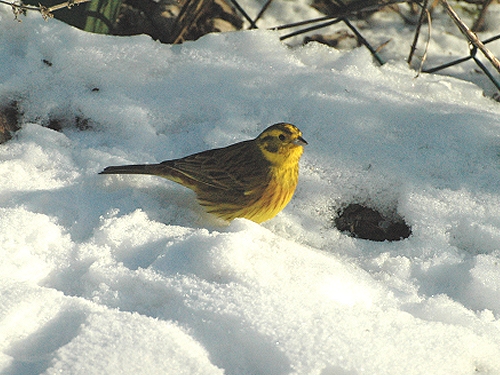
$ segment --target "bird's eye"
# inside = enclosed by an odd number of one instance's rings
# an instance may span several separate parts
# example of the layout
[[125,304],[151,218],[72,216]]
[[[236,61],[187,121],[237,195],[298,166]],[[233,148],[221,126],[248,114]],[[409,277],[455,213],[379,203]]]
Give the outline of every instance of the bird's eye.
[[284,141],[286,137],[282,134],[280,134],[279,137],[280,141]]

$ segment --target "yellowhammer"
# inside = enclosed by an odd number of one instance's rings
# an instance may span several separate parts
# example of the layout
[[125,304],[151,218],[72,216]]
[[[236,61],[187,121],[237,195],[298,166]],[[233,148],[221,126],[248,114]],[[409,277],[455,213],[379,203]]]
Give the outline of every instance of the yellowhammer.
[[303,152],[303,145],[307,144],[298,128],[288,123],[278,123],[267,128],[255,139],[241,142],[225,147],[205,151],[178,159],[165,161],[158,164],[111,166],[104,169],[100,174],[140,174],[157,175],[176,182],[191,189],[196,193],[198,201],[208,212],[228,221],[241,217],[260,223],[274,217],[287,205],[294,193],[298,180],[299,160]]

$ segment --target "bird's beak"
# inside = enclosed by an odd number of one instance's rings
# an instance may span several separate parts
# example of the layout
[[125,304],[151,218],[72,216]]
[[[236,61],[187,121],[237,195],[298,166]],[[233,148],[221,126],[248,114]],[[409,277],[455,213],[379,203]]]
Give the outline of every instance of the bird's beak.
[[293,144],[299,145],[301,146],[309,144],[307,142],[307,141],[300,136],[292,142],[295,143]]

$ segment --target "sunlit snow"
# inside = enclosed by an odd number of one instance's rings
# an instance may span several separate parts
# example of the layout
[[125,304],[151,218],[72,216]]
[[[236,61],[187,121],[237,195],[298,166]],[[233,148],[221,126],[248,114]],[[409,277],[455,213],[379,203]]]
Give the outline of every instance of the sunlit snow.
[[[4,104],[16,100],[22,113],[22,130],[0,148],[0,370],[1,374],[210,374],[425,375],[500,374],[500,107],[471,82],[441,75],[416,75],[402,60],[395,59],[379,68],[365,49],[339,51],[314,43],[292,49],[280,42],[276,32],[259,30],[210,35],[178,46],[161,45],[146,36],[118,37],[89,34],[32,13],[15,23],[9,7],[0,7],[0,96]],[[98,176],[103,167],[124,163],[152,163],[256,137],[268,125],[287,120],[300,128],[309,144],[302,159],[299,185],[293,200],[277,217],[260,225],[239,218],[227,226],[203,212],[191,191],[164,179],[147,176]],[[412,235],[403,241],[375,242],[353,238],[337,230],[332,223],[338,209],[350,203],[364,203],[383,212],[398,212],[412,228]],[[44,127],[54,121],[63,121],[61,133]],[[446,34],[446,40],[461,46],[464,39]]]

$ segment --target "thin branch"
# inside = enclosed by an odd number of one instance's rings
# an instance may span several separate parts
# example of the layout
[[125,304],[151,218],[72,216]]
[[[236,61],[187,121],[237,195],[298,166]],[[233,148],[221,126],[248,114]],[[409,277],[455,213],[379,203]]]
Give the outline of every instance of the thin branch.
[[354,33],[358,41],[359,42],[365,46],[370,52],[375,59],[380,65],[384,65],[384,61],[383,60],[379,55],[378,53],[368,42],[361,34],[351,23],[347,18],[343,18],[342,20],[347,27]]
[[491,63],[500,74],[500,62],[485,46],[469,28],[461,20],[455,11],[451,7],[446,0],[439,0],[459,29],[474,47],[481,51],[484,55]]
[[417,48],[417,44],[419,37],[422,24],[423,26],[424,18],[424,13],[427,8],[428,4],[428,0],[424,0],[424,2],[422,6],[422,10],[418,21],[413,42],[411,46],[410,53],[408,57],[408,65],[411,65],[411,62],[414,54]]
[[426,8],[425,9],[425,13],[427,17],[428,27],[428,37],[425,45],[424,52],[422,56],[418,71],[417,72],[417,76],[415,77],[418,77],[422,71],[424,63],[425,63],[427,56],[430,43],[431,40],[432,22],[430,11]]
[[500,92],[500,82],[491,74],[483,63],[474,55],[471,57],[473,58],[475,62],[480,68],[487,76],[496,87],[498,91],[499,90]]
[[267,0],[266,2],[253,21],[254,25],[259,20],[270,5],[273,0]]
[[19,20],[19,15],[23,14],[27,11],[39,11],[44,19],[52,18],[53,16],[52,12],[56,11],[63,8],[70,8],[81,3],[88,2],[92,0],[71,0],[55,5],[51,7],[46,7],[41,5],[37,6],[32,6],[23,4],[23,2],[9,2],[4,0],[0,0],[0,4],[10,5],[16,20]]
[[282,36],[280,38],[281,41],[292,37],[322,28],[323,28],[340,22],[344,20],[336,18],[338,19],[333,19],[328,22],[313,26],[303,29],[298,30]]
[[[464,57],[438,66],[430,69],[423,70],[423,72],[428,73],[434,73],[441,70],[445,69],[449,67],[454,66],[469,60],[473,58],[473,54],[477,51],[473,48],[470,52],[469,56]],[[481,42],[485,45],[489,43],[500,39],[500,34],[495,36],[487,39]]]
[[472,31],[476,32],[481,31],[485,21],[485,18],[487,9],[492,2],[494,0],[485,0],[485,1],[482,6],[480,13],[478,17],[471,28],[473,30]]
[[325,21],[338,18],[339,17],[333,16],[324,16],[322,17],[317,18],[296,22],[292,23],[278,26],[270,27],[269,30],[274,30],[278,31],[305,25],[313,23]]
[[257,25],[255,23],[243,8],[236,0],[229,0],[231,3],[239,12],[250,24],[250,29],[258,29]]
[[89,2],[92,0],[71,0],[55,5],[46,9],[50,12],[51,12],[64,8],[66,8],[71,9],[73,6],[78,5],[81,3]]
[[191,27],[196,23],[206,10],[210,3],[204,0],[197,0],[197,2],[193,2],[187,1],[183,7],[180,14],[176,20],[176,27],[172,27],[173,33],[175,37],[172,43],[177,44],[181,43],[185,41],[184,37],[188,32]]

